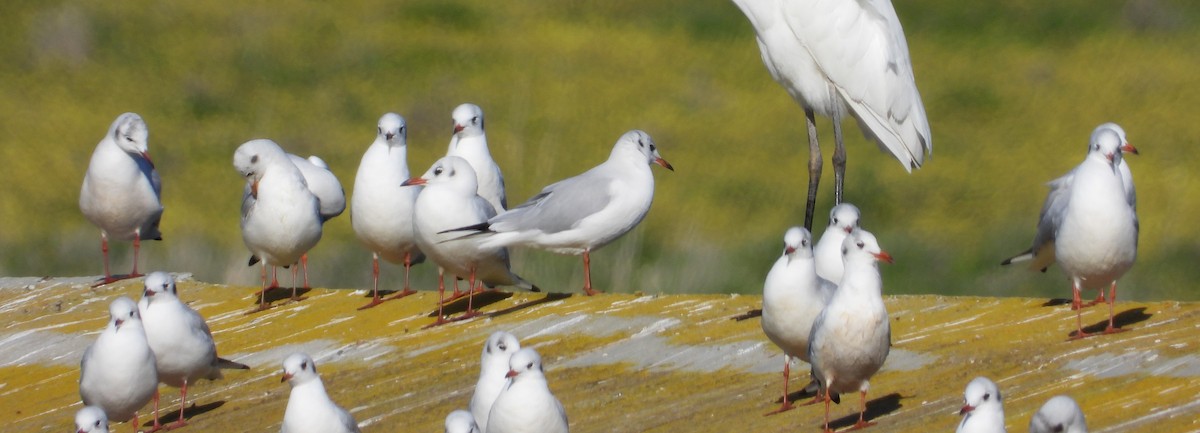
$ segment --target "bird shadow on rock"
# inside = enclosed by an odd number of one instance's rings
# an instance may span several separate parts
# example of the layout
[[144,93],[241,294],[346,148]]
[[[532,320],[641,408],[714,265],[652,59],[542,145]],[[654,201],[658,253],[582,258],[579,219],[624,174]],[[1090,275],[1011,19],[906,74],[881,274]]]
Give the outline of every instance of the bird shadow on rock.
[[[442,305],[443,314],[450,315],[462,313],[466,311],[469,305],[476,310],[504,300],[514,296],[512,293],[508,293],[496,290],[486,290],[482,292],[474,294],[473,297],[463,296],[451,302]],[[435,310],[429,313],[426,317],[436,317],[439,311]]]
[[[265,302],[269,304],[281,300],[287,300],[292,298],[292,292],[291,288],[279,287],[274,288],[269,288],[265,295]],[[304,300],[303,296],[312,290],[311,288],[296,288],[295,295],[298,300]]]
[[[794,404],[802,406],[816,403],[811,400],[817,396],[816,390],[802,389],[788,394],[788,400]],[[779,404],[783,404],[783,397],[775,399],[775,403]]]
[[[1145,313],[1146,307],[1138,307],[1118,313],[1113,316],[1113,326],[1124,331],[1126,326],[1145,321],[1152,317],[1152,315]],[[1083,331],[1089,334],[1102,333],[1108,328],[1108,320],[1104,319],[1094,324],[1084,327]],[[1071,331],[1067,337],[1074,337],[1077,331]]]
[[569,293],[550,293],[546,293],[546,294],[543,298],[526,302],[500,310],[485,314],[489,317],[496,317],[512,313],[527,308],[542,304],[569,298],[573,295]]
[[[185,409],[183,415],[185,420],[189,420],[197,416],[214,410],[224,405],[226,401],[216,401],[201,405],[197,405],[193,402],[191,406]],[[169,411],[168,413],[159,417],[157,421],[165,427],[169,424],[177,421],[179,415],[177,411]],[[143,423],[143,427],[149,427],[153,426],[153,420]]]
[[731,320],[740,321],[748,320],[749,319],[762,316],[762,309],[751,309],[745,313],[732,317]]
[[1068,305],[1072,303],[1072,299],[1066,298],[1051,298],[1046,302],[1042,304],[1042,307],[1051,307],[1064,305]]
[[[900,402],[903,397],[898,393],[893,393],[866,402],[866,411],[864,415],[864,419],[869,422],[888,414],[898,411],[902,406]],[[836,430],[856,424],[860,414],[856,413],[831,421],[829,425],[831,429]]]

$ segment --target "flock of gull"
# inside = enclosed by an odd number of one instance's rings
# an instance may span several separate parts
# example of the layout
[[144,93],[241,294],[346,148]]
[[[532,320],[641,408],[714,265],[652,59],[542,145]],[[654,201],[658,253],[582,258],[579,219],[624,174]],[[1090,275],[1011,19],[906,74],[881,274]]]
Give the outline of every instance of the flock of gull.
[[[765,335],[785,353],[783,405],[769,415],[794,408],[787,390],[793,358],[810,363],[812,403],[825,403],[825,429],[829,432],[830,404],[851,391],[860,393],[858,429],[873,425],[865,419],[869,381],[889,356],[891,333],[878,262],[894,262],[874,235],[860,226],[861,209],[842,200],[846,157],[842,142],[841,119],[856,118],[865,135],[911,170],[933,149],[928,121],[915,82],[903,30],[889,1],[733,0],[754,26],[764,65],[805,111],[809,137],[809,184],[804,226],[786,229],[783,253],[765,277],[761,325]],[[654,193],[653,163],[673,171],[647,133],[633,129],[618,138],[608,159],[585,173],[551,184],[523,204],[508,208],[503,177],[487,145],[482,108],[464,103],[452,111],[453,131],[447,154],[416,178],[408,170],[405,118],[395,113],[384,114],[359,166],[349,204],[354,233],[373,255],[372,300],[360,310],[415,293],[408,284],[411,266],[432,261],[439,269],[437,324],[475,317],[471,297],[501,285],[539,292],[540,288],[512,271],[507,248],[523,246],[583,257],[585,294],[591,295],[590,254],[631,230],[647,215]],[[158,383],[179,388],[184,405],[189,382],[221,378],[221,370],[249,368],[219,357],[205,320],[178,298],[172,276],[157,271],[145,277],[142,301],[121,297],[110,303],[110,324],[83,356],[79,391],[85,406],[75,419],[80,432],[107,431],[107,420],[131,420],[137,429],[137,412],[153,399],[158,430]],[[1036,271],[1058,264],[1070,279],[1079,328],[1070,339],[1085,338],[1080,311],[1089,305],[1107,301],[1110,321],[1104,333],[1124,331],[1112,323],[1117,281],[1136,259],[1138,224],[1132,174],[1122,155],[1136,152],[1119,125],[1104,122],[1092,132],[1083,163],[1050,184],[1031,248],[1002,264],[1028,261]],[[348,204],[340,183],[321,158],[292,156],[272,140],[254,139],[236,148],[232,164],[245,181],[240,228],[253,265],[260,264],[262,288],[256,313],[269,308],[266,293],[279,287],[275,273],[279,266],[292,269],[293,300],[301,267],[307,287],[306,253],[321,240],[323,223],[343,213]],[[148,127],[138,114],[120,114],[97,146],[83,182],[79,207],[101,231],[105,275],[99,285],[136,276],[140,240],[161,240],[161,181],[148,155]],[[455,411],[446,418],[446,432],[529,433],[569,431],[564,407],[550,392],[538,353],[499,331],[484,343],[478,382],[468,410]],[[354,417],[329,399],[312,358],[299,352],[282,360],[283,379],[293,387],[281,425],[284,432],[358,432]],[[1001,394],[995,382],[980,376],[966,385],[959,433],[1005,432]],[[829,225],[814,246],[811,230],[822,163],[815,127],[815,114],[834,119],[835,206],[831,208]],[[1068,396],[1051,398],[1030,421],[1030,432],[1086,432],[1081,408]],[[108,266],[108,238],[133,241],[134,264],[131,274],[114,277]],[[404,288],[385,298],[379,288],[379,258],[405,266]],[[467,296],[467,311],[452,319],[442,314],[443,304]],[[1100,289],[1100,298],[1085,304],[1082,289]],[[446,276],[452,279],[453,292],[446,298]],[[179,421],[170,427],[185,425],[181,406]]]

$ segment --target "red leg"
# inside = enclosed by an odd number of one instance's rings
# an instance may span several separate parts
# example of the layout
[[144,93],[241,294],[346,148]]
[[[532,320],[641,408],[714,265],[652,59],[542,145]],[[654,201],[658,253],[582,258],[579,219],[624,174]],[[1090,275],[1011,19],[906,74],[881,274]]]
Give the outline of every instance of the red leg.
[[292,302],[298,302],[304,299],[297,295],[297,287],[296,283],[298,278],[298,274],[300,270],[300,266],[292,266],[291,272],[292,274],[292,294],[290,300]]
[[829,428],[830,414],[830,405],[831,401],[830,392],[827,387],[824,391],[824,404],[825,408],[824,417],[824,431],[830,433],[833,431]]
[[187,425],[185,420],[184,413],[186,407],[187,386],[188,385],[187,378],[184,378],[183,384],[181,388],[181,407],[179,413],[179,417],[176,423],[175,423],[169,428],[178,428]]
[[[1116,288],[1117,284],[1115,280],[1111,284],[1108,300],[1107,302],[1109,307],[1109,316],[1108,325],[1103,333],[1108,334],[1117,333],[1127,331],[1124,329],[1114,327],[1114,305],[1116,298]],[[1101,290],[1101,295],[1103,298],[1103,290]]]
[[585,284],[583,289],[587,296],[592,296],[599,292],[592,289],[591,279],[590,274],[590,250],[585,250],[583,254],[584,274]]
[[264,311],[270,308],[265,299],[265,294],[271,289],[267,285],[267,265],[264,260],[261,264],[261,269],[260,274],[263,288],[257,293],[260,297],[260,302],[258,307],[246,313],[247,314],[251,314],[257,312]]
[[140,428],[139,419],[137,413],[135,412],[132,419],[131,424],[133,428],[133,432],[136,433],[141,433]]
[[[1076,309],[1077,313],[1077,332],[1068,339],[1073,340],[1079,339],[1091,336],[1091,334],[1085,333],[1082,328],[1081,309]],[[1078,279],[1073,279],[1072,289],[1076,300],[1080,299],[1080,288]]]
[[387,300],[393,300],[402,298],[417,293],[410,288],[409,276],[412,265],[412,260],[411,253],[406,253],[404,261],[405,271],[405,281],[403,290],[386,299]]
[[439,267],[439,278],[438,291],[439,297],[437,318],[435,322],[425,327],[428,328],[441,325],[447,323],[447,322],[444,318],[443,310],[445,285],[444,282],[444,269]]
[[374,307],[384,302],[379,296],[378,292],[379,268],[378,253],[373,253],[372,269],[373,281],[373,296],[372,301],[365,305],[357,309],[362,310]]
[[[468,281],[469,285],[467,293],[468,301],[468,305],[466,310],[457,320],[469,319],[479,314],[473,309],[473,296],[476,291],[476,270],[473,266]],[[479,281],[479,285],[482,286],[482,281]]]
[[112,278],[109,265],[109,248],[106,235],[102,234],[102,250],[104,265],[104,272],[105,276],[104,280],[107,284]]
[[140,233],[135,233],[133,241],[133,266],[131,274],[126,277],[129,278],[134,278],[142,276],[142,275],[138,273],[138,268],[140,245]]
[[793,405],[788,400],[788,385],[790,374],[790,361],[791,357],[785,354],[784,359],[785,363],[783,373],[784,382],[783,385],[783,402],[780,408],[774,411],[773,411],[763,415],[767,416],[784,412],[793,409]]
[[859,419],[855,424],[850,430],[856,430],[865,428],[871,426],[876,424],[874,423],[865,421],[866,401],[867,391],[860,391],[860,415]]

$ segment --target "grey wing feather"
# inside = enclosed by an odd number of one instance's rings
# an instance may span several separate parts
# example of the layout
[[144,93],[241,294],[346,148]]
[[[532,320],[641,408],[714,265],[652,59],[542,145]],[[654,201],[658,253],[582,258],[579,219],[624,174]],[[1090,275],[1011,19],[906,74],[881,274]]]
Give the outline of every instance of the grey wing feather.
[[251,189],[250,184],[247,183],[244,190],[241,208],[241,216],[243,221],[245,221],[252,210],[256,203],[256,199],[251,193]]
[[528,201],[492,219],[492,230],[500,232],[535,230],[547,233],[555,233],[571,229],[581,220],[603,209],[612,199],[611,193],[608,189],[606,179],[596,179],[585,174],[573,177],[548,186]]

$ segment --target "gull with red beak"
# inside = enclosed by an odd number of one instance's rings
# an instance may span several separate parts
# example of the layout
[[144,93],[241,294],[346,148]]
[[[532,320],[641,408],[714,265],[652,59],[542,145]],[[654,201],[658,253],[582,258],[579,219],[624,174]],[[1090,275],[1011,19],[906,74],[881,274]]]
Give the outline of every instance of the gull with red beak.
[[959,413],[962,418],[955,433],[1006,433],[1003,407],[1001,394],[996,383],[985,377],[978,377],[969,382],[964,392],[964,404]]
[[859,226],[860,210],[853,204],[844,202],[833,207],[830,212],[830,221],[828,226],[814,248],[815,262],[817,275],[824,279],[835,283],[841,280],[843,272],[843,262],[841,252],[842,241],[855,228]]
[[1100,289],[1102,295],[1092,304],[1106,300],[1102,290],[1108,287],[1109,321],[1104,333],[1113,333],[1123,331],[1114,325],[1113,303],[1116,296],[1117,280],[1131,268],[1136,259],[1139,223],[1136,211],[1136,195],[1131,174],[1123,158],[1124,153],[1138,153],[1126,140],[1124,130],[1114,123],[1104,123],[1094,130],[1089,141],[1088,153],[1083,162],[1069,173],[1049,183],[1050,190],[1042,209],[1032,247],[1025,252],[1004,261],[1002,265],[1031,260],[1031,269],[1045,271],[1051,264],[1058,263],[1072,282],[1072,308],[1077,310],[1077,331],[1071,335],[1072,339],[1090,336],[1082,330],[1081,310],[1082,306],[1081,289]]
[[452,113],[453,124],[453,134],[445,156],[456,156],[465,159],[476,172],[478,194],[490,203],[497,212],[503,212],[507,207],[504,179],[500,169],[490,154],[485,131],[482,109],[475,104],[465,103],[455,108]]
[[284,368],[281,382],[288,382],[291,388],[281,429],[282,433],[356,433],[360,432],[357,422],[350,413],[331,400],[316,369],[315,362],[305,353],[293,353],[282,362]]
[[[143,119],[136,113],[123,113],[113,122],[104,138],[96,146],[83,181],[79,202],[80,208],[85,217],[101,230],[102,247],[105,277],[96,285],[101,285],[124,279],[143,276],[138,273],[138,260],[141,240],[162,240],[159,226],[163,208],[161,201],[161,180],[148,154],[148,129]],[[122,276],[113,276],[109,269],[108,241],[110,237],[116,240],[133,240],[133,268],[130,274]]]
[[590,266],[590,252],[607,245],[637,226],[649,211],[654,196],[654,176],[648,164],[657,164],[673,172],[673,167],[661,157],[654,142],[645,131],[632,130],[623,134],[617,141],[607,161],[581,174],[550,185],[523,204],[479,224],[459,227],[446,232],[470,232],[467,237],[481,237],[480,243],[483,247],[530,246],[562,254],[582,255],[584,268],[584,292],[589,295],[596,293],[592,288]]
[[510,360],[510,369],[507,374],[509,380],[508,384],[500,393],[491,409],[488,423],[484,430],[489,433],[565,433],[569,431],[567,415],[561,403],[550,391],[543,370],[540,356],[533,348],[524,348],[513,354]]
[[763,293],[761,326],[767,338],[784,351],[784,381],[782,407],[767,415],[790,410],[793,406],[788,400],[788,385],[791,362],[795,357],[809,363],[809,339],[814,321],[828,303],[836,289],[836,284],[817,276],[814,263],[811,234],[805,228],[796,226],[787,230],[784,237],[785,250],[772,267],[765,280]]
[[814,322],[809,340],[809,354],[813,377],[819,387],[818,395],[825,403],[825,431],[829,431],[830,402],[840,402],[839,393],[860,392],[860,415],[854,429],[874,425],[865,420],[866,400],[870,379],[882,366],[890,351],[890,326],[888,314],[882,298],[882,281],[877,262],[893,263],[892,257],[881,249],[874,235],[858,227],[843,240],[842,248],[845,273],[828,304]]
[[[288,267],[297,263],[306,252],[316,245],[322,235],[322,224],[319,201],[309,189],[301,172],[282,149],[275,142],[265,139],[247,141],[236,149],[233,159],[233,166],[246,180],[249,187],[243,197],[241,227],[243,241],[252,254],[249,264],[253,265],[261,261],[261,277],[263,289],[260,295],[259,311],[269,308],[265,300],[265,291],[278,285],[273,277],[271,286],[267,286],[267,267],[283,266]],[[293,300],[298,299],[295,290],[296,274],[293,268]]]
[[129,420],[135,431],[139,428],[137,411],[147,404],[157,393],[158,380],[155,357],[148,343],[137,306],[132,299],[122,296],[113,301],[109,307],[110,320],[106,328],[92,345],[87,348],[83,355],[80,366],[79,392],[84,406],[97,406],[104,411],[108,420]]

